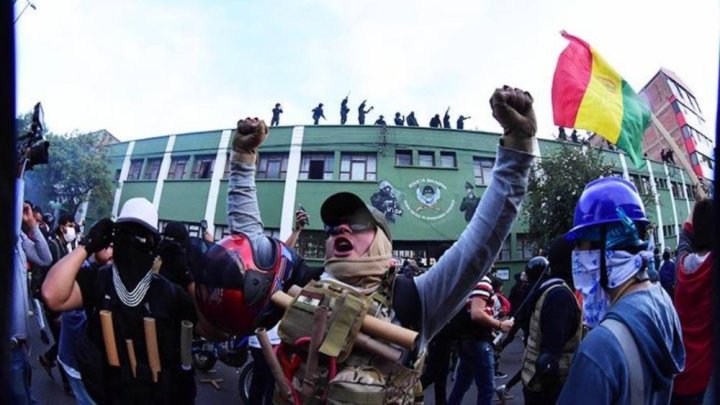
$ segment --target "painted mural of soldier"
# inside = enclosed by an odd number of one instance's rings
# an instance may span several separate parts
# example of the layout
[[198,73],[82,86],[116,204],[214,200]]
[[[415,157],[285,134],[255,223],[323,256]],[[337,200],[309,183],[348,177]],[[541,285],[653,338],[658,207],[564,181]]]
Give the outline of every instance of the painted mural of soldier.
[[474,192],[474,185],[466,180],[465,185],[465,190],[466,194],[461,203],[459,207],[459,211],[464,212],[464,215],[466,222],[470,222],[480,201],[480,197],[476,196]]
[[388,181],[384,180],[379,183],[379,190],[372,195],[370,200],[373,207],[374,207],[384,214],[386,220],[394,223],[397,216],[402,216],[403,211],[397,198],[396,192],[393,186]]

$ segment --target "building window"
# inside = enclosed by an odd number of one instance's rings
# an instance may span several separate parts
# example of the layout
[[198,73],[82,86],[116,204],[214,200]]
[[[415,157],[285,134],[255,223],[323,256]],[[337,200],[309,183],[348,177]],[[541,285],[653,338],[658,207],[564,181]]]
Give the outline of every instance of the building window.
[[143,159],[134,159],[136,160],[132,160],[130,166],[127,178],[127,180],[138,180],[140,177],[141,171],[143,164]]
[[162,158],[154,158],[152,159],[148,159],[145,169],[143,179],[146,180],[157,180],[159,172],[162,161]]
[[475,185],[480,186],[484,186],[488,185],[492,176],[492,171],[494,164],[494,159],[490,158],[473,157],[473,165],[475,181]]
[[374,181],[376,180],[377,168],[377,159],[375,154],[369,153],[343,153],[341,156],[340,180]]
[[695,192],[693,186],[689,184],[686,184],[685,186],[688,199],[695,199]]
[[656,186],[658,189],[662,189],[667,190],[668,188],[667,180],[663,178],[655,178],[656,182]]
[[508,236],[503,243],[500,250],[498,254],[497,261],[508,261],[511,259],[510,256],[510,241],[509,236]]
[[191,176],[192,179],[208,179],[212,178],[215,160],[216,155],[197,155],[195,159]]
[[418,160],[419,162],[419,166],[424,167],[433,167],[435,164],[434,159],[435,157],[434,152],[425,151],[421,151],[417,153],[419,158]]
[[449,168],[455,168],[456,166],[456,156],[455,152],[440,152],[440,167]]
[[121,169],[116,169],[115,174],[115,180],[116,182],[119,181],[121,174]]
[[186,168],[189,158],[188,156],[180,156],[178,157],[173,157],[171,161],[169,172],[167,178],[170,180],[180,180],[184,178]]
[[398,166],[410,166],[413,164],[412,159],[412,151],[406,150],[397,150],[396,153],[396,159],[395,164]]
[[300,180],[333,180],[334,157],[334,153],[309,153],[302,156],[299,177]]
[[308,258],[325,258],[325,252],[327,235],[322,231],[304,230],[296,244],[295,250],[302,256]]
[[683,198],[682,187],[682,185],[676,182],[671,182],[671,188],[673,197],[677,199]]
[[534,255],[535,246],[528,236],[523,234],[517,234],[517,241],[516,248],[517,252],[516,253],[518,258],[523,259],[531,259]]
[[284,153],[261,153],[259,159],[256,178],[261,179],[284,179],[286,178],[288,162],[288,154]]

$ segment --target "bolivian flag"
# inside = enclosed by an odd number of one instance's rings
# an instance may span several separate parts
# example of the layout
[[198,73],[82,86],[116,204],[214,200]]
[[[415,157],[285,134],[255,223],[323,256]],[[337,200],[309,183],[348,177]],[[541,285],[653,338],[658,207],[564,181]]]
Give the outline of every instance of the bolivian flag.
[[642,168],[645,164],[642,151],[642,137],[649,124],[650,118],[650,111],[645,101],[640,98],[630,86],[604,59],[601,55],[586,42],[563,31],[562,36],[571,41],[559,57],[554,75],[552,89],[552,103],[555,124],[559,126],[584,129],[597,133],[627,153],[637,168]]

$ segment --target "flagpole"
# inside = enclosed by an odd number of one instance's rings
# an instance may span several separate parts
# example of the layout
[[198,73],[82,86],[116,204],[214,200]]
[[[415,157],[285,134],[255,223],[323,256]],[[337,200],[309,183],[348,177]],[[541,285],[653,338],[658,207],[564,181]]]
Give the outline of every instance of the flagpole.
[[687,159],[686,154],[679,148],[677,144],[653,112],[651,112],[651,118],[652,122],[673,151],[674,155],[679,159],[682,167],[687,171],[699,197],[703,198],[707,197],[704,189],[701,184],[699,179]]

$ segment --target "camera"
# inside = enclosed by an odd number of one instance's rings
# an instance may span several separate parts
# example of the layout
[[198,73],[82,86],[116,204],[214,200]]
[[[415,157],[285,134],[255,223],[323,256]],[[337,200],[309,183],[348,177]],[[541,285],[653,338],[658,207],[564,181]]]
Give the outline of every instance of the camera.
[[25,166],[25,170],[32,170],[33,166],[48,163],[48,156],[49,142],[43,141],[44,125],[44,114],[42,106],[39,101],[34,107],[31,125],[27,132],[18,136],[17,141],[17,149],[18,163]]

